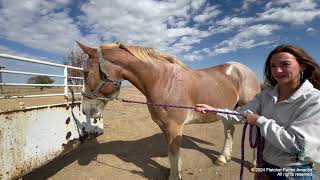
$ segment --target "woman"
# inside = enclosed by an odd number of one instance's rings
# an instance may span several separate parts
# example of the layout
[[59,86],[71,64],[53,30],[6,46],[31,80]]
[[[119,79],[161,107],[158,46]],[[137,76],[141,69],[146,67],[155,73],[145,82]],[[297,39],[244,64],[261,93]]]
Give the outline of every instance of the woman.
[[[264,75],[265,77],[265,84],[269,85],[270,87],[261,92],[251,101],[239,110],[245,113],[245,118],[219,113],[215,114],[220,116],[225,120],[238,122],[242,123],[246,121],[250,124],[258,126],[262,135],[265,139],[263,154],[264,163],[263,167],[266,171],[265,175],[265,179],[318,179],[315,164],[313,163],[320,163],[320,95],[319,66],[303,49],[290,45],[280,45],[273,50],[269,55],[265,63]],[[207,110],[221,110],[205,104],[197,104],[196,110],[205,114]],[[283,169],[282,175],[277,172],[267,172],[271,169],[279,169]],[[232,111],[230,110],[223,110],[221,111]]]

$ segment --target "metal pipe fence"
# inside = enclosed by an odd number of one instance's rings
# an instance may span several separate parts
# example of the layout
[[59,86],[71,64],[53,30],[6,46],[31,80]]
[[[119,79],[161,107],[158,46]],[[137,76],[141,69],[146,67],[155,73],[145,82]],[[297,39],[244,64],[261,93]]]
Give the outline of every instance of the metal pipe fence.
[[[69,99],[69,94],[70,96],[71,92],[69,92],[69,87],[82,87],[83,85],[83,78],[81,77],[75,77],[69,76],[68,71],[69,69],[73,69],[81,71],[84,70],[81,68],[72,66],[49,62],[45,62],[45,61],[28,58],[11,55],[5,54],[0,54],[0,58],[16,60],[14,61],[22,61],[30,63],[40,64],[50,66],[64,68],[63,72],[64,73],[59,75],[57,74],[38,73],[32,72],[20,71],[6,69],[5,71],[3,66],[0,66],[0,80],[1,94],[3,90],[4,85],[5,86],[20,86],[26,87],[24,86],[31,87],[63,87],[64,93],[39,94],[29,95],[16,95],[18,96],[12,95],[6,95],[0,94],[0,99],[5,99],[28,98],[45,97],[60,96],[64,96],[66,103]],[[63,78],[63,84],[41,84],[21,83],[3,82],[3,78],[2,73],[12,74],[25,75],[35,75],[51,77]],[[70,84],[68,83],[70,79],[73,79],[82,80],[82,84]],[[75,95],[79,95],[82,93],[76,92]]]

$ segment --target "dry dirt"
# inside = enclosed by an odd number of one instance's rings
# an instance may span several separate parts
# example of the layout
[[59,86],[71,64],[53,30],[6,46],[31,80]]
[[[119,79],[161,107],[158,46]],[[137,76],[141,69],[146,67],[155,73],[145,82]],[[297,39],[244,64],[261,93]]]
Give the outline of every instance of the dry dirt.
[[[20,102],[23,102],[25,107],[39,106],[43,105],[54,104],[64,103],[65,101],[64,96],[53,96],[51,97],[47,97],[27,98],[5,99],[0,99],[0,111],[2,110],[15,109],[19,109],[20,107]],[[8,86],[4,86],[1,93],[0,92],[0,97],[7,96],[16,96],[33,95],[54,94],[62,94],[64,93],[64,89],[60,87],[57,87],[45,88],[41,91],[37,86],[37,88],[33,87],[22,87]],[[75,92],[80,92],[79,88],[77,89],[74,88]],[[76,95],[76,98],[79,99],[80,95]],[[71,98],[71,95],[68,97]]]
[[[91,141],[84,144],[79,148],[68,154],[63,156],[24,176],[21,178],[27,180],[42,179],[95,180],[95,179],[118,180],[164,179],[167,179],[169,163],[167,157],[167,149],[164,138],[156,124],[152,121],[145,105],[128,104],[115,101],[108,104],[104,112],[104,121],[105,127],[104,134]],[[196,125],[189,125],[185,126],[181,152],[182,164],[182,176],[184,180],[211,180],[215,179],[224,180],[230,180],[239,179],[240,165],[240,146],[242,129],[243,125],[237,125],[234,137],[234,150],[232,156],[232,160],[225,166],[215,166],[213,163],[222,148],[224,139],[223,128],[221,121],[216,123]],[[123,98],[133,100],[144,100],[143,95],[138,92],[134,87],[124,87],[120,95]],[[249,167],[252,156],[252,152],[246,140],[245,151],[245,166]],[[244,170],[244,180],[253,179],[253,175],[246,167]],[[39,104],[41,100],[33,99],[30,103]],[[6,106],[10,106],[10,102],[5,101]],[[318,172],[320,168],[318,164]]]

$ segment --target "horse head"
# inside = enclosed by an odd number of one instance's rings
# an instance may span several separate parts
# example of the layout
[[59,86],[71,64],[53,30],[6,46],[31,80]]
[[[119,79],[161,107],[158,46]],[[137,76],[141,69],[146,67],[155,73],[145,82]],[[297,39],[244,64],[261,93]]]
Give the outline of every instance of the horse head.
[[83,95],[82,104],[82,110],[84,114],[90,117],[97,118],[101,117],[103,114],[103,110],[108,101],[116,99],[119,93],[121,84],[121,80],[118,80],[116,71],[110,65],[105,59],[101,48],[95,48],[89,47],[84,45],[79,42],[77,43],[84,53],[88,55],[88,59],[84,63],[83,72],[84,78],[84,82],[82,94]]

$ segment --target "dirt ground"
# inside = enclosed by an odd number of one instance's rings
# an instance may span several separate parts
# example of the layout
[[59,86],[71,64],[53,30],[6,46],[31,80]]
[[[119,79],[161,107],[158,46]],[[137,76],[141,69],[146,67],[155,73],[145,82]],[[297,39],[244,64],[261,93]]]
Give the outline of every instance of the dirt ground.
[[[51,97],[46,97],[28,98],[4,99],[0,99],[0,111],[4,110],[13,109],[19,109],[20,107],[20,103],[22,102],[24,103],[24,107],[28,107],[45,105],[54,104],[64,103],[66,101],[65,100],[64,96],[53,96]],[[1,93],[0,92],[0,97],[7,96],[16,96],[33,95],[54,94],[62,94],[64,93],[64,89],[60,87],[55,87],[45,88],[41,91],[38,86],[37,88],[33,87],[22,87],[8,86],[4,86]],[[75,95],[76,100],[80,100],[80,95]],[[80,92],[80,88],[74,88],[75,92]],[[71,95],[69,96],[71,102]]]
[[[72,152],[63,156],[24,176],[21,178],[26,180],[43,179],[94,180],[98,179],[115,180],[132,180],[153,179],[158,180],[167,179],[169,172],[169,164],[167,156],[167,147],[163,136],[158,127],[151,119],[148,111],[145,105],[128,104],[115,101],[108,104],[104,112],[104,121],[105,127],[104,134],[91,141],[84,144],[80,147]],[[225,166],[215,166],[213,163],[222,148],[224,139],[223,128],[221,121],[216,123],[196,125],[189,125],[185,126],[181,152],[182,163],[182,176],[184,180],[211,180],[215,179],[224,180],[230,180],[239,179],[240,165],[240,146],[242,129],[243,125],[237,125],[234,137],[234,150],[232,156],[232,160]],[[120,95],[123,98],[133,100],[144,100],[143,95],[138,92],[134,87],[124,87]],[[245,166],[249,167],[252,157],[252,152],[246,139],[245,152]],[[253,175],[246,167],[244,170],[244,180],[253,179]],[[33,103],[39,103],[36,99]],[[318,164],[318,172],[320,168]]]

